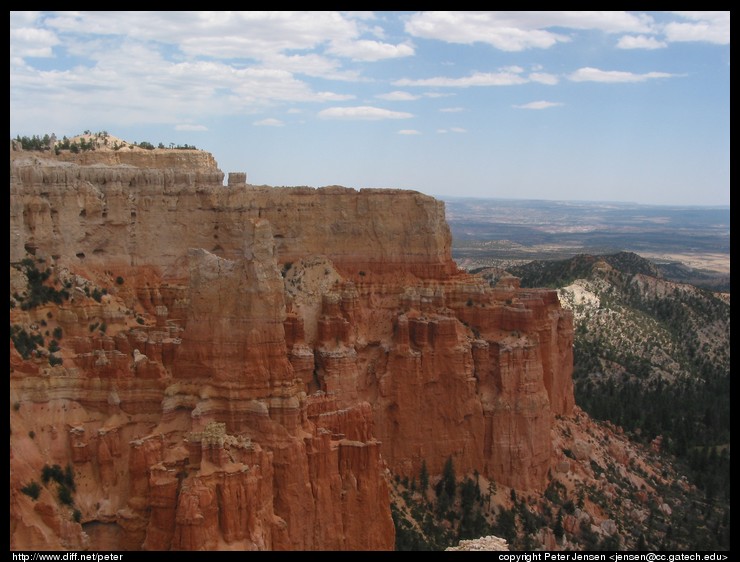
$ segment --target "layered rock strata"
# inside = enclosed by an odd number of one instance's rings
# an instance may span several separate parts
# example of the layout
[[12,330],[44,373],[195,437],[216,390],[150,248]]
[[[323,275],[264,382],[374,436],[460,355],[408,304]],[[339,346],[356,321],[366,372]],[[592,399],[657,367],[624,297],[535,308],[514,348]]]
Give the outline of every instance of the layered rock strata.
[[[251,186],[233,173],[227,187],[211,156],[197,151],[165,151],[160,157],[127,155],[125,162],[101,156],[70,162],[11,153],[10,241],[12,327],[62,329],[60,364],[51,366],[48,352],[22,357],[11,339],[11,546],[16,549],[85,548],[90,540],[82,524],[115,522],[117,547],[131,549],[393,549],[394,535],[387,481],[389,475],[416,476],[423,460],[434,475],[451,456],[459,474],[475,470],[505,485],[524,490],[544,489],[553,458],[550,432],[554,416],[572,412],[572,317],[560,307],[555,291],[519,289],[514,279],[495,289],[458,269],[450,257],[451,240],[442,203],[421,193],[403,190]],[[64,302],[23,308],[24,259],[54,273],[45,283],[70,290]],[[36,500],[21,491],[48,464],[71,465],[76,485],[72,505],[58,502],[52,485],[43,486]]]

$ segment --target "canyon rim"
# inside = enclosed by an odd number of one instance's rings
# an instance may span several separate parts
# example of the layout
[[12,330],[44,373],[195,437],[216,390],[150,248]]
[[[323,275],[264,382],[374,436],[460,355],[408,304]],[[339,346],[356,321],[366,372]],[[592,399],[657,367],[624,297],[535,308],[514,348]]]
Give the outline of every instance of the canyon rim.
[[442,202],[419,192],[387,189],[250,186],[245,173],[223,174],[212,155],[201,150],[98,148],[78,154],[10,150],[10,249],[10,351],[10,548],[24,550],[90,548],[85,523],[115,524],[117,548],[133,550],[392,550],[395,536],[390,507],[389,478],[417,475],[423,462],[431,474],[440,474],[449,457],[460,474],[476,473],[519,491],[543,491],[559,461],[553,446],[555,417],[573,415],[573,318],[550,289],[521,289],[516,278],[503,278],[495,288],[458,268],[451,256],[451,238]]

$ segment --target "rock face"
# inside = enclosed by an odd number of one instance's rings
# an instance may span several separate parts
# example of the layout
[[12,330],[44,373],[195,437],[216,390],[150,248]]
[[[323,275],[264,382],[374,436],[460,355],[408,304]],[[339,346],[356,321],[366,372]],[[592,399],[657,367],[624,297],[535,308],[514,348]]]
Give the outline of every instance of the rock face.
[[[29,356],[11,338],[11,547],[17,549],[86,548],[90,541],[83,524],[115,524],[118,549],[338,550],[393,549],[394,533],[387,482],[389,475],[416,476],[424,459],[431,474],[439,474],[450,456],[459,474],[474,471],[521,490],[543,490],[554,458],[550,433],[555,414],[568,415],[573,408],[572,367],[572,316],[560,306],[554,290],[521,290],[514,279],[492,290],[484,281],[460,271],[450,257],[451,239],[442,203],[415,191],[301,187],[281,188],[247,185],[243,174],[231,174],[227,187],[211,155],[197,151],[157,151],[118,159],[103,154],[72,162],[11,152],[10,241],[12,325],[30,331],[61,330],[58,352],[45,343]],[[52,483],[44,484],[36,500],[20,489],[39,478],[44,464],[70,465],[76,481],[72,504],[57,501]],[[27,306],[33,274],[19,264],[32,262],[51,271],[45,285],[70,292],[61,302]]]
[[491,535],[490,536],[482,537],[478,539],[468,540],[461,540],[458,546],[454,547],[449,547],[444,550],[449,551],[509,551],[507,540]]

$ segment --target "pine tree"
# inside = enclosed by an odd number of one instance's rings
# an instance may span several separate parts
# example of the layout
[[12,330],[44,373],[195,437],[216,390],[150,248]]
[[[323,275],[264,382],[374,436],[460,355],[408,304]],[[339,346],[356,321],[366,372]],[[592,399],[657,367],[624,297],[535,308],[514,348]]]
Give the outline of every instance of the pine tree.
[[564,535],[564,528],[562,522],[563,515],[562,514],[562,510],[559,510],[556,522],[553,528],[553,533],[557,540],[561,541]]
[[419,476],[420,488],[422,493],[426,491],[428,487],[429,483],[429,476],[428,471],[425,460],[422,460]]
[[455,494],[456,484],[456,478],[453,463],[452,457],[450,455],[444,465],[442,478],[444,489],[445,491],[450,498],[453,498]]

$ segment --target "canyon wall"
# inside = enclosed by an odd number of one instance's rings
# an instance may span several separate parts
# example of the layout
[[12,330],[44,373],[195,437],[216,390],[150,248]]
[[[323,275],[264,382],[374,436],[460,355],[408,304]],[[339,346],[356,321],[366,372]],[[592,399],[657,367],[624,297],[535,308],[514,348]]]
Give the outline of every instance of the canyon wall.
[[[505,485],[524,490],[544,489],[553,460],[551,430],[555,415],[569,415],[573,409],[572,364],[572,318],[551,290],[521,290],[514,279],[492,289],[481,279],[460,271],[450,257],[451,238],[441,202],[417,192],[403,190],[252,186],[242,174],[231,174],[226,185],[213,157],[200,151],[155,150],[126,154],[125,161],[100,151],[76,160],[11,152],[10,235],[11,326],[43,339],[33,354],[17,348],[26,340],[10,338],[11,457],[11,548],[86,548],[91,540],[82,525],[115,523],[117,547],[129,549],[340,550],[392,549],[395,541],[387,480],[393,475],[416,477],[423,461],[434,476],[451,456],[459,474],[476,471]],[[21,490],[52,464],[71,467],[75,485],[71,504],[57,498],[49,481],[35,498]],[[37,299],[39,271],[48,271],[42,283],[62,299]],[[50,347],[51,334],[64,334]]]

